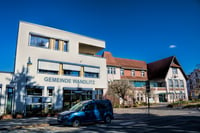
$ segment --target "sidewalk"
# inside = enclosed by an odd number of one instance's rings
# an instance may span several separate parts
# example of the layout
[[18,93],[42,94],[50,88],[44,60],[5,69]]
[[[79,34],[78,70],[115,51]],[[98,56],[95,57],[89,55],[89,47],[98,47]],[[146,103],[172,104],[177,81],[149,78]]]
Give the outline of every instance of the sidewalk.
[[56,125],[57,123],[57,118],[55,117],[32,117],[30,118],[17,119],[7,120],[0,120],[0,131],[3,130],[11,130],[23,128],[30,127],[38,127],[43,126],[41,127],[52,125]]

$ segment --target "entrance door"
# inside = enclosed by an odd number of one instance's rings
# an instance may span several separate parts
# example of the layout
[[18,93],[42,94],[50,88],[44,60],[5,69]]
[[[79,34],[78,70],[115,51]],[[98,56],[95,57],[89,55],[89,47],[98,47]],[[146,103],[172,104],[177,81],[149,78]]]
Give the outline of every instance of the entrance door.
[[13,89],[14,88],[9,87],[5,90],[7,90],[7,98],[6,102],[7,100],[6,108],[6,112],[7,114],[11,114],[12,113],[13,101],[14,96]]
[[166,94],[159,94],[159,102],[167,102],[166,98]]

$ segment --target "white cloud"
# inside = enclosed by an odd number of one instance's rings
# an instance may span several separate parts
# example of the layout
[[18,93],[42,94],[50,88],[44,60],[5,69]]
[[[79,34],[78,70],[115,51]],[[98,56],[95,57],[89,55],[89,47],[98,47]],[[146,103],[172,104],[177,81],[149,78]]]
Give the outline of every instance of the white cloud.
[[169,48],[176,48],[176,45],[169,45]]

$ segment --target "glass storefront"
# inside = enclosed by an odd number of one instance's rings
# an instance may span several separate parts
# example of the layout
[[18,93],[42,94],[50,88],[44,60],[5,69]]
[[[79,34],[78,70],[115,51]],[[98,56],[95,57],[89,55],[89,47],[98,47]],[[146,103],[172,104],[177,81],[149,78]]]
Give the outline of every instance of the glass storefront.
[[80,101],[92,99],[92,91],[93,93],[92,89],[78,88],[64,88],[63,91],[63,109],[66,110],[68,109]]

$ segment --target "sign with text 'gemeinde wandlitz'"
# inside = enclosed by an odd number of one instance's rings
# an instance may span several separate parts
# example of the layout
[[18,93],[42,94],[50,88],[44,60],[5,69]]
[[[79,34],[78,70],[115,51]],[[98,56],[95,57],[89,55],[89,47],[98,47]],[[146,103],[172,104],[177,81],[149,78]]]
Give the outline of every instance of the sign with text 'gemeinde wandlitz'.
[[77,79],[63,78],[49,77],[44,77],[44,81],[47,82],[53,82],[62,83],[77,84],[89,84],[94,85],[95,84],[95,80],[91,80]]

